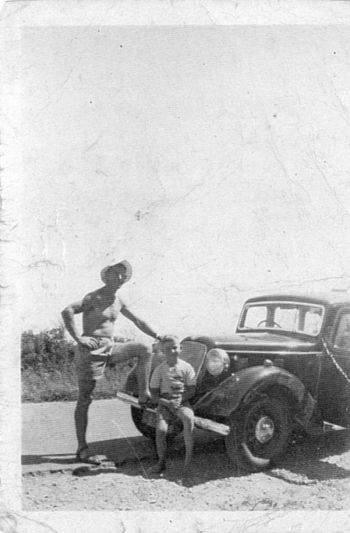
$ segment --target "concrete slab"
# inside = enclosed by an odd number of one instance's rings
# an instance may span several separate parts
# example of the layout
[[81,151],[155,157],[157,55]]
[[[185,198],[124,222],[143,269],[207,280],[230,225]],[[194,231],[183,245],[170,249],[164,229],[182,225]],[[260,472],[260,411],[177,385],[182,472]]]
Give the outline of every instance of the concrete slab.
[[[76,460],[75,455],[77,446],[74,425],[74,416],[75,402],[49,402],[38,404],[22,404],[22,473],[28,475],[59,471],[71,471],[84,464]],[[110,461],[120,464],[130,461],[140,461],[146,458],[156,458],[156,452],[153,443],[141,435],[134,425],[130,415],[130,406],[115,399],[109,400],[97,400],[92,403],[89,412],[89,423],[87,437],[92,454],[103,455]],[[195,443],[204,448],[218,439],[217,435],[196,429],[194,436]],[[184,447],[182,436],[178,436],[175,443],[175,450],[181,451]]]
[[[73,469],[82,464],[75,459],[75,455],[77,446],[74,427],[74,414],[75,402],[49,402],[37,404],[22,404],[22,462],[24,474]],[[95,400],[90,407],[87,438],[92,452],[99,455],[105,455],[111,460],[120,463],[130,460],[139,460],[145,457],[153,456],[155,452],[152,443],[146,439],[138,432],[131,419],[129,406],[117,400]]]

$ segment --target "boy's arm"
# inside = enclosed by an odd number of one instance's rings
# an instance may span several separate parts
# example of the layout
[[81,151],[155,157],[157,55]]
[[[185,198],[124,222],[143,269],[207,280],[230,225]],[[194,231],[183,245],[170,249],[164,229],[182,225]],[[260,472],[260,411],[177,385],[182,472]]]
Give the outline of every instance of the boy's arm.
[[196,377],[195,372],[192,366],[186,371],[185,378],[185,388],[184,392],[182,396],[182,403],[190,399],[194,396],[196,388]]
[[156,388],[150,387],[151,399],[155,403],[159,405],[162,405],[169,406],[174,404],[174,400],[163,398],[160,397],[160,389]]
[[159,403],[160,395],[160,390],[161,389],[157,388],[150,387],[151,398],[152,400],[153,401],[158,404]]
[[159,369],[160,368],[156,367],[153,372],[151,377],[150,384],[150,388],[151,398],[154,402],[158,404],[160,399],[160,374]]
[[190,399],[194,396],[196,387],[195,385],[191,385],[191,386],[186,387],[184,392],[182,396],[182,403]]
[[168,399],[161,397],[160,398],[161,378],[160,372],[159,367],[156,367],[153,373],[151,378],[150,385],[151,399],[156,403],[159,405],[164,405],[168,406],[173,405],[173,400]]

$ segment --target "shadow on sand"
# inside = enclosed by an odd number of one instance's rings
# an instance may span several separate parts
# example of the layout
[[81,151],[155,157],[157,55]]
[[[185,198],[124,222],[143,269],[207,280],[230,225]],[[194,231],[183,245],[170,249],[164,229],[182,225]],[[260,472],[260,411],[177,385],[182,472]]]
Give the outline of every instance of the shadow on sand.
[[[136,461],[146,456],[155,457],[155,449],[153,443],[140,436],[135,437],[114,439],[89,443],[89,448],[93,455],[97,455],[106,456],[111,461],[115,462]],[[22,465],[42,465],[46,464],[66,466],[81,464],[75,457],[75,453],[69,454],[57,454],[54,453],[45,455],[40,454],[22,455]]]
[[[309,485],[319,481],[337,479],[345,479],[350,477],[350,470],[336,464],[330,458],[334,456],[338,456],[350,449],[350,431],[337,431],[317,439],[297,438],[292,442],[284,459],[270,470],[266,471],[264,475],[277,478],[296,485]],[[182,469],[184,452],[182,439],[180,435],[169,449],[167,461],[167,470],[160,476],[170,482],[179,483],[191,487],[215,480],[245,476],[250,474],[243,470],[239,470],[232,465],[227,457],[223,439],[204,439],[196,438],[192,463],[189,471],[182,477]],[[160,475],[152,475],[151,470],[156,461],[156,453],[153,443],[142,437],[135,437],[128,439],[118,439],[106,441],[95,442],[91,444],[91,449],[94,454],[104,454],[109,460],[99,466],[86,466],[77,470],[77,475],[86,476],[102,475],[119,472],[129,476],[141,476],[147,479],[158,479]],[[23,464],[53,463],[62,464],[74,464],[79,465],[74,457],[65,455],[55,456],[23,456]]]

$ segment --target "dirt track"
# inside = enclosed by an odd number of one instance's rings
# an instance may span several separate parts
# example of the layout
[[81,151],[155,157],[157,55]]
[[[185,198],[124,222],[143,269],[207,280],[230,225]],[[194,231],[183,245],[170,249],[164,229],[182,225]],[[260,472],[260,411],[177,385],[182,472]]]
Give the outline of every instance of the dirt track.
[[168,468],[163,477],[148,475],[149,468],[155,463],[151,457],[141,461],[127,460],[116,468],[112,462],[75,476],[69,471],[26,474],[23,479],[23,509],[28,510],[177,510],[224,510],[228,511],[243,510],[350,510],[350,440],[349,433],[337,432],[320,439],[293,443],[286,458],[278,467],[266,472],[246,475],[233,469],[226,455],[223,441],[217,441],[204,444],[197,440],[191,474],[184,482],[179,479],[183,455],[181,439],[177,442],[169,457]]

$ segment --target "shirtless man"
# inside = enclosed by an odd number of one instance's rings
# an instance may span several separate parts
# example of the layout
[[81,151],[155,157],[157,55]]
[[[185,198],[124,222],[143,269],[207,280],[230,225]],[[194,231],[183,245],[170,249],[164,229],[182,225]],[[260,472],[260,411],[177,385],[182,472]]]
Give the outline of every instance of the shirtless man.
[[[158,340],[162,339],[148,325],[133,314],[121,300],[117,294],[118,289],[131,278],[132,272],[130,263],[125,260],[106,267],[101,272],[101,276],[104,286],[86,295],[82,300],[72,303],[62,311],[62,317],[67,330],[77,343],[76,358],[79,392],[75,413],[75,424],[78,443],[77,458],[81,461],[96,464],[100,462],[97,456],[91,456],[86,440],[86,434],[88,419],[88,408],[92,401],[92,396],[97,380],[103,376],[107,361],[113,364],[133,358],[137,358],[136,372],[139,389],[139,400],[140,404],[146,404],[150,397],[149,384],[149,378],[152,353],[144,344],[135,342],[117,343],[113,341],[115,323],[119,312],[131,321],[144,333]],[[82,312],[83,334],[79,333],[73,316]]]

